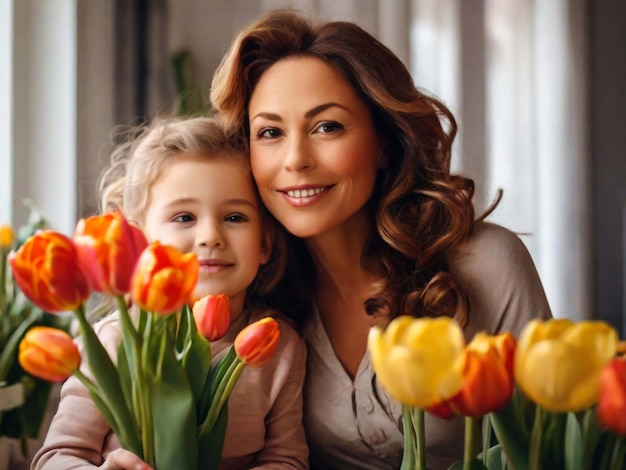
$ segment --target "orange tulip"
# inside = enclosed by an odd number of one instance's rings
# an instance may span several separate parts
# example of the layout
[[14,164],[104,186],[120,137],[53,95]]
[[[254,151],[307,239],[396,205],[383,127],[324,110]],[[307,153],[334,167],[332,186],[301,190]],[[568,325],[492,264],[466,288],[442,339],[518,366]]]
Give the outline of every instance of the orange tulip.
[[23,369],[30,374],[44,380],[58,382],[64,381],[77,370],[81,362],[81,358],[78,348],[69,335],[64,331],[49,327],[37,326],[30,329],[23,338],[19,346],[18,360]]
[[193,306],[193,313],[198,330],[200,334],[210,341],[214,341],[218,340],[224,336],[230,326],[230,305],[228,296],[224,294],[215,295],[208,295],[195,302]]
[[449,404],[452,409],[465,416],[478,417],[490,412],[497,410],[507,403],[511,397],[514,389],[513,366],[516,340],[510,333],[506,333],[494,336],[490,336],[484,333],[478,333],[463,351],[463,386],[459,394],[452,398]]
[[32,302],[43,310],[51,313],[71,310],[75,310],[90,294],[89,282],[79,267],[76,249],[71,239],[57,232],[50,230],[41,230],[27,240],[18,251],[9,255],[9,262],[15,279],[19,287]]
[[597,412],[598,419],[603,426],[608,429],[622,435],[626,435],[626,358],[622,357],[615,358],[603,368],[600,377],[600,391]]
[[235,339],[234,344],[235,351],[238,357],[246,366],[253,367],[258,367],[267,363],[272,357],[278,346],[280,334],[277,322],[270,317],[266,317],[247,326],[239,333]]
[[169,315],[180,310],[190,297],[195,287],[199,272],[199,266],[196,255],[192,253],[184,254],[173,247],[154,242],[145,249],[138,260],[131,282],[131,293],[133,301],[143,309],[163,315]]
[[95,291],[115,295],[122,295],[129,292],[131,276],[139,257],[148,244],[144,234],[137,228],[131,225],[119,212],[115,211],[101,215],[95,216],[80,220],[75,228],[74,239],[82,268],[88,278]]

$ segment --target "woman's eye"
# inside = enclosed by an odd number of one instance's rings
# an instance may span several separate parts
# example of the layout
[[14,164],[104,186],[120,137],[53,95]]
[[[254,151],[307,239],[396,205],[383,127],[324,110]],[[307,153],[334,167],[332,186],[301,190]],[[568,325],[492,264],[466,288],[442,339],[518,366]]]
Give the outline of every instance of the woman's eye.
[[282,134],[280,130],[275,128],[265,128],[260,130],[257,134],[258,138],[274,139],[280,137]]
[[232,214],[225,217],[225,221],[235,223],[242,223],[247,221],[248,220],[244,215],[238,214]]
[[344,127],[340,124],[335,122],[326,122],[322,124],[317,128],[318,133],[319,132],[324,133],[329,133],[334,132],[343,128]]
[[191,222],[194,220],[192,215],[187,214],[177,215],[173,220],[175,222],[179,222],[184,223]]

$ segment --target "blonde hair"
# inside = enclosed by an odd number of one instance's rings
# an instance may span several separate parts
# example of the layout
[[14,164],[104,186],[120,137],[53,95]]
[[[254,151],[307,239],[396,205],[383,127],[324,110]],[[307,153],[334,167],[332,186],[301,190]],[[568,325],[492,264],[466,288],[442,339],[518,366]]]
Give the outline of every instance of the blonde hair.
[[[246,140],[226,133],[221,121],[218,116],[189,118],[160,116],[153,119],[148,123],[129,128],[121,134],[121,141],[112,154],[109,166],[104,169],[98,183],[100,210],[104,212],[119,210],[130,221],[141,228],[149,201],[150,189],[166,166],[177,158],[190,154],[211,160],[229,158],[240,162],[243,169],[248,171],[251,185],[256,189],[250,170]],[[270,260],[261,267],[246,296],[246,307],[253,309],[278,308],[271,302],[266,302],[264,298],[278,282],[283,273],[286,260],[286,239],[271,215],[266,210],[258,197],[264,232],[263,246],[271,249]]]
[[227,135],[222,124],[218,118],[212,117],[185,118],[181,117],[156,117],[148,123],[129,128],[119,135],[121,142],[111,155],[110,164],[101,175],[98,186],[99,190],[100,210],[104,212],[119,210],[130,220],[141,226],[148,203],[150,187],[159,176],[164,166],[182,154],[194,154],[214,158],[218,156],[238,159],[244,166],[249,168],[248,160],[246,155],[247,147],[244,140]]

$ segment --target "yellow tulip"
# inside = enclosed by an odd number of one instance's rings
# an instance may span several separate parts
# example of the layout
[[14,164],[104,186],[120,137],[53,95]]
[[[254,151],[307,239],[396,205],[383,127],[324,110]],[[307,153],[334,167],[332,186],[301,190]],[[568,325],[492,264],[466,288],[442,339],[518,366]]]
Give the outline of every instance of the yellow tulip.
[[424,409],[448,399],[457,394],[463,385],[462,362],[462,354],[465,343],[461,329],[455,321],[449,318],[415,318],[403,316],[393,320],[384,331],[376,326],[369,331],[368,348],[371,358],[372,366],[380,382],[393,398],[406,405]]
[[0,248],[9,248],[12,246],[14,238],[14,234],[12,229],[9,225],[3,224],[0,227]]
[[548,411],[558,412],[581,411],[596,403],[599,395],[600,375],[603,368],[616,354],[618,337],[617,332],[606,323],[597,321],[586,321],[575,323],[566,319],[552,319],[545,322],[534,320],[527,324],[520,336],[515,356],[515,379],[525,394]]

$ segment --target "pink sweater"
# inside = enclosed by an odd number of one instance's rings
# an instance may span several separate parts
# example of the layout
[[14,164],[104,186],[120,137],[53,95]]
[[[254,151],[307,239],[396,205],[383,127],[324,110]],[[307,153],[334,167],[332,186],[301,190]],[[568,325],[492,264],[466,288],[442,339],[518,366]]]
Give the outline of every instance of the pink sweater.
[[[302,422],[302,390],[305,373],[306,349],[303,340],[288,322],[276,316],[281,333],[279,347],[271,361],[261,368],[245,368],[229,398],[229,416],[220,469],[309,469],[307,447]],[[90,398],[88,392],[78,379],[71,377],[63,386],[58,410],[52,422],[44,443],[33,459],[31,468],[53,470],[85,469],[101,465],[109,453],[119,447],[119,443]],[[115,352],[120,339],[118,315],[113,314],[97,324],[96,331],[110,354]],[[232,343],[236,335],[245,325],[270,313],[252,316],[245,314],[231,326],[225,338],[211,345],[215,356]]]

